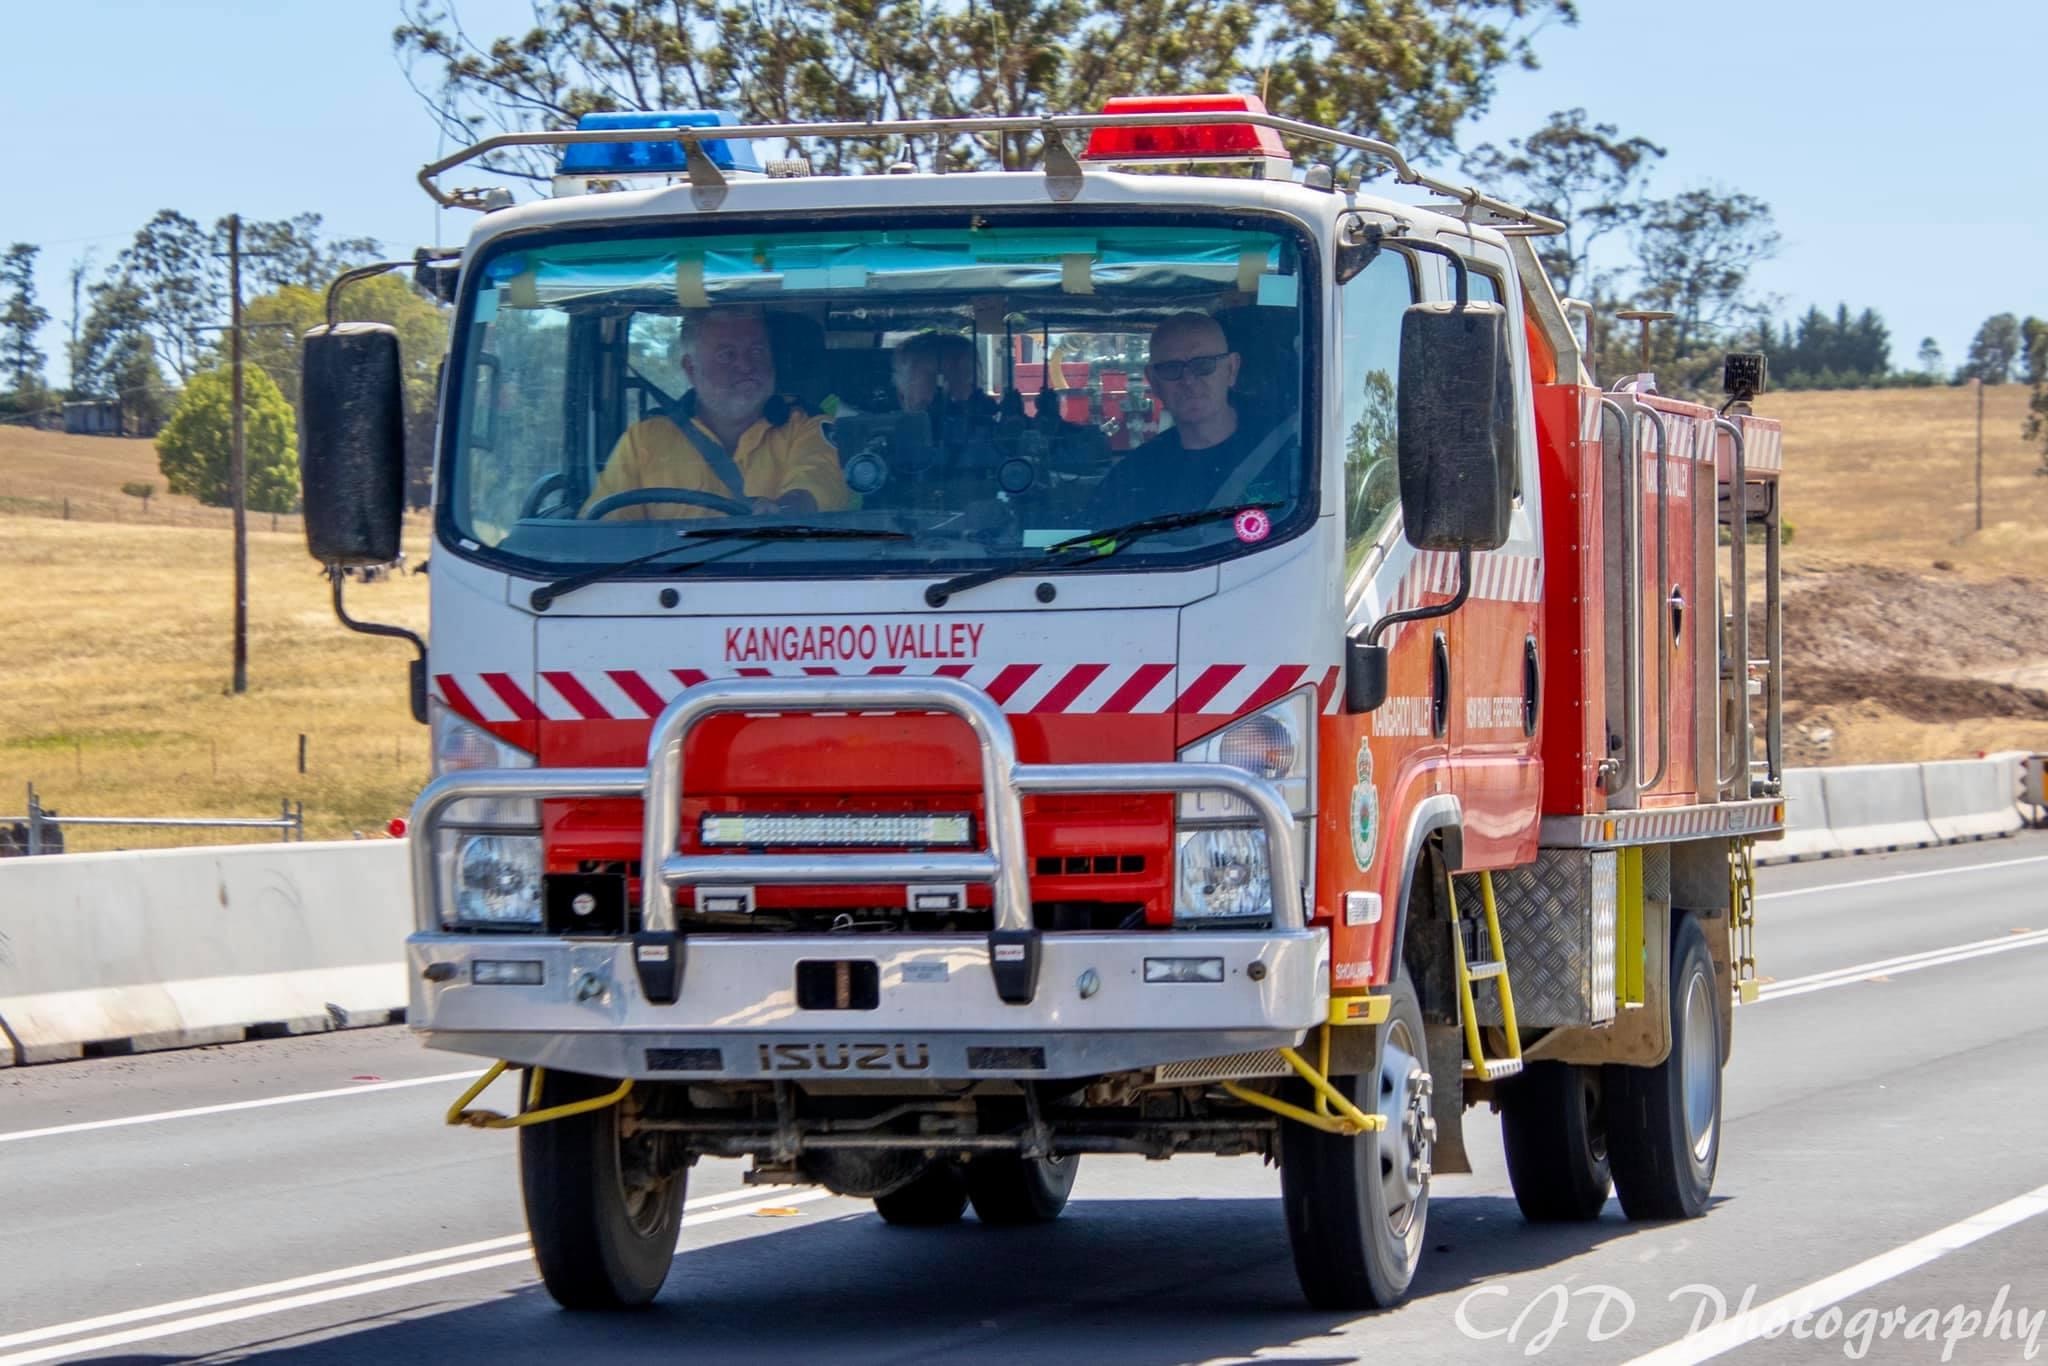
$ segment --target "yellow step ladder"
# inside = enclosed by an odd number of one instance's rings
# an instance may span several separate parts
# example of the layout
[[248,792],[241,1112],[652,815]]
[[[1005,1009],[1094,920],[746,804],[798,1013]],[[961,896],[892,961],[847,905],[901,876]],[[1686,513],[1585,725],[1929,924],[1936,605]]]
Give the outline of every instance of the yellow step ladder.
[[[1523,1063],[1511,983],[1500,929],[1491,872],[1477,873],[1482,895],[1483,913],[1490,959],[1476,963],[1467,961],[1453,876],[1447,872],[1444,879],[1468,1057],[1464,1069],[1467,1074],[1494,1082],[1520,1073]],[[1490,1060],[1486,1055],[1475,1008],[1474,983],[1491,980],[1497,990],[1508,1056]]]
[[1742,1004],[1754,1003],[1759,998],[1760,984],[1754,942],[1755,920],[1755,873],[1753,840],[1745,838],[1730,841],[1730,902],[1735,939],[1732,957],[1733,974],[1737,999]]

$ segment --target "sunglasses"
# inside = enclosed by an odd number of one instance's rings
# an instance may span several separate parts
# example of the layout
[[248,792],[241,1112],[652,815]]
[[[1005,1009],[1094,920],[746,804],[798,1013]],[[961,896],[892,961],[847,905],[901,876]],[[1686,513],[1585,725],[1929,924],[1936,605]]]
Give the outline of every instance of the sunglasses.
[[1151,363],[1150,368],[1156,380],[1166,382],[1180,381],[1191,374],[1198,378],[1206,378],[1214,374],[1221,362],[1229,357],[1230,352],[1225,352],[1182,359]]

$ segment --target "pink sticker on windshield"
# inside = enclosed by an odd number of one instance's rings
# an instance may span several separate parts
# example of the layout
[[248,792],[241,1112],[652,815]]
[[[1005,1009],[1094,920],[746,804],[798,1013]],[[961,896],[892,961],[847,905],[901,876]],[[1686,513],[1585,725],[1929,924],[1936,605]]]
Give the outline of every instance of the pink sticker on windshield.
[[1249,508],[1238,513],[1234,520],[1235,533],[1240,542],[1251,544],[1263,541],[1271,532],[1271,523],[1266,511],[1256,508]]

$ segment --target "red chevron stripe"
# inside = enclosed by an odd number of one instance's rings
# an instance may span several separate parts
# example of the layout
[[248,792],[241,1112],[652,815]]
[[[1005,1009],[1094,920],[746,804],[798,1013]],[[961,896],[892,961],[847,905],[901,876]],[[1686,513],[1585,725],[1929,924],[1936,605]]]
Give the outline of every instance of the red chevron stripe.
[[1036,714],[1064,712],[1109,666],[1099,664],[1084,664],[1072,667],[1066,673],[1030,711]]
[[1297,685],[1306,671],[1305,666],[1281,666],[1274,669],[1242,705],[1241,711],[1255,711],[1276,701]]
[[1172,673],[1172,665],[1156,664],[1140,665],[1127,680],[1106,700],[1101,709],[1105,713],[1123,714],[1131,711],[1164,679]]
[[1198,713],[1245,668],[1241,665],[1224,665],[1220,664],[1207,667],[1175,702],[1174,710],[1183,713]]
[[693,669],[672,669],[671,673],[686,687],[692,687],[707,681],[707,676],[704,672]]
[[1018,664],[1004,667],[986,689],[992,700],[1000,706],[1006,703],[1038,670],[1038,665]]
[[544,671],[541,676],[578,714],[581,718],[586,720],[611,719],[609,710],[576,678],[573,672],[559,671]]
[[1339,671],[1338,666],[1330,666],[1317,686],[1318,710],[1327,709],[1337,686]]
[[523,721],[539,721],[545,718],[533,701],[508,673],[486,673],[481,675],[482,680],[504,704],[513,711],[516,718]]
[[610,670],[607,675],[621,691],[648,716],[655,716],[660,713],[664,705],[659,695],[637,672],[630,670]]
[[437,680],[444,701],[457,712],[474,721],[482,722],[481,714],[452,675],[438,675]]

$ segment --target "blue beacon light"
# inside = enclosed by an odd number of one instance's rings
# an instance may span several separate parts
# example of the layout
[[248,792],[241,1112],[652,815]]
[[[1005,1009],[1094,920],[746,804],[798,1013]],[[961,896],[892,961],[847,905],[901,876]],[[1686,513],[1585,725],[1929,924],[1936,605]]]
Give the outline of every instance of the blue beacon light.
[[[572,175],[687,174],[684,145],[672,139],[658,139],[642,142],[596,142],[567,145],[556,174]],[[584,114],[578,119],[577,130],[657,130],[681,128],[737,126],[739,119],[729,112],[703,110]],[[713,165],[724,171],[762,173],[763,169],[750,140],[711,139],[698,144]]]

